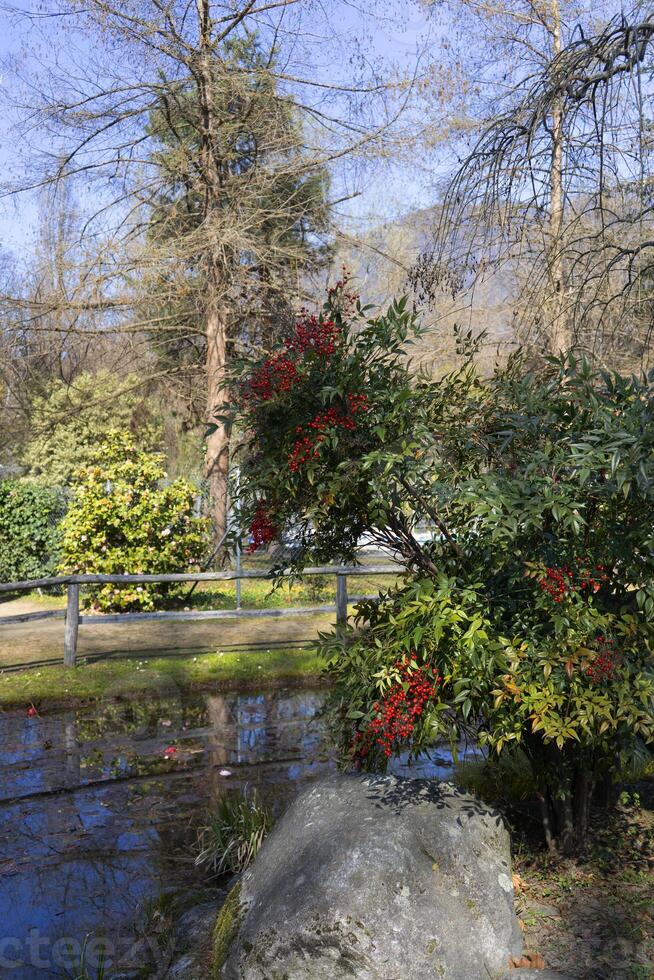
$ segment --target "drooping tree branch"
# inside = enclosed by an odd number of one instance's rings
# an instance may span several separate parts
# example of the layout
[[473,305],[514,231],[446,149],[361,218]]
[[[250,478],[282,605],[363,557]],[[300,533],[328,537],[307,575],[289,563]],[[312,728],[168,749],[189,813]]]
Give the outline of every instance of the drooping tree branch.
[[[556,351],[561,346],[585,346],[603,355],[635,359],[645,356],[653,323],[654,129],[646,109],[651,103],[654,80],[654,14],[640,17],[615,19],[596,35],[575,37],[526,85],[520,98],[488,126],[451,181],[433,232],[433,239],[412,271],[412,280],[423,298],[429,301],[444,289],[455,293],[499,268],[518,291],[514,317],[523,340]],[[557,345],[555,319],[566,325],[567,344]],[[562,200],[557,202],[551,177],[560,167]],[[553,220],[557,208],[561,221]]]

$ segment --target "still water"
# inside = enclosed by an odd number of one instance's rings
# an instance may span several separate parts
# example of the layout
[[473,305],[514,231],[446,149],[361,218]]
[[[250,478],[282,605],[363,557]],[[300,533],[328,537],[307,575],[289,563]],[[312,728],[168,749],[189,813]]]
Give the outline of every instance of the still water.
[[[192,862],[193,824],[215,797],[230,790],[249,786],[279,813],[302,785],[334,768],[319,719],[314,718],[324,696],[323,691],[293,689],[252,693],[203,694],[186,697],[175,694],[143,701],[109,700],[93,707],[54,712],[31,718],[20,712],[0,713],[0,976],[18,980],[77,976],[81,960],[97,961],[97,942],[103,942],[115,961],[129,962],[135,927],[149,905],[167,894],[201,887],[201,879]],[[452,768],[451,758],[445,749],[409,767],[400,759],[393,770],[401,774],[449,778]]]

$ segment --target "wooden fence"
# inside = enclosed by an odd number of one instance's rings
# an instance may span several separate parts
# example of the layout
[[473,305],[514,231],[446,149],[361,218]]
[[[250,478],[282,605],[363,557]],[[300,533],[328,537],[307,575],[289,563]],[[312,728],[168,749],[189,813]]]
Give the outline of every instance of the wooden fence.
[[[0,583],[0,593],[30,591],[38,588],[67,587],[67,609],[26,613],[0,617],[0,625],[47,619],[65,618],[63,664],[72,668],[76,665],[79,627],[85,624],[125,623],[141,620],[177,620],[275,617],[335,612],[338,626],[347,623],[348,603],[374,596],[348,595],[347,577],[399,574],[403,568],[397,564],[386,565],[334,566],[304,568],[302,576],[332,575],[336,577],[336,605],[320,605],[258,610],[241,608],[239,583],[246,579],[273,579],[271,571],[237,571],[160,574],[94,574],[61,576],[9,583]],[[132,612],[96,615],[80,615],[80,586],[94,584],[127,584],[200,582],[205,581],[237,581],[236,608],[232,610],[174,610],[155,612]]]

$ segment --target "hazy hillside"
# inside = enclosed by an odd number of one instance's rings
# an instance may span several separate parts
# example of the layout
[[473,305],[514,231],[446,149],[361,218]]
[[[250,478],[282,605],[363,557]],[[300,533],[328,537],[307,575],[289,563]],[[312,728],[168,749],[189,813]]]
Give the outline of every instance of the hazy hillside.
[[488,361],[515,344],[513,317],[516,302],[515,287],[507,267],[498,273],[488,274],[472,288],[454,298],[444,291],[431,308],[422,305],[409,284],[409,271],[430,241],[436,216],[435,208],[405,215],[397,221],[379,226],[362,234],[358,241],[353,238],[340,247],[332,267],[332,276],[337,275],[343,263],[352,271],[359,291],[366,302],[383,305],[393,297],[409,293],[420,308],[427,332],[419,347],[419,358],[425,366],[430,365],[437,374],[451,367],[454,352],[453,329],[455,325],[478,332],[487,331]]

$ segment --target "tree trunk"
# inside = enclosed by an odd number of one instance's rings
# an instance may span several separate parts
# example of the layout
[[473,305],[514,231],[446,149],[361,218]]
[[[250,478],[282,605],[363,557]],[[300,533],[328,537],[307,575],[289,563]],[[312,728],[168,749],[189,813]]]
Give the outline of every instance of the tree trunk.
[[[563,175],[563,114],[562,97],[558,96],[553,100],[551,124],[552,156],[550,174],[550,219],[548,257],[548,286],[550,293],[548,305],[550,311],[549,346],[551,353],[557,354],[570,348],[572,343],[565,307],[565,278],[563,244],[564,210]],[[560,55],[562,46],[559,0],[551,0],[551,30],[553,53],[554,59]]]
[[221,405],[227,401],[226,378],[226,327],[225,316],[221,313],[219,297],[215,295],[218,285],[215,281],[211,284],[214,295],[209,298],[206,326],[206,372],[207,394],[207,420],[216,424],[216,429],[206,438],[205,475],[208,483],[211,502],[211,514],[213,522],[215,542],[219,543],[227,529],[228,499],[229,446],[230,442],[227,428],[214,417],[220,412]]
[[577,840],[583,845],[587,837],[589,816],[593,782],[591,773],[585,765],[579,765],[575,776],[574,793],[574,823]]
[[565,856],[573,856],[583,849],[587,836],[592,782],[586,773],[572,780],[566,780],[558,786],[542,787],[538,795],[544,839],[550,853]]
[[[227,529],[229,450],[229,433],[216,417],[227,398],[226,386],[227,322],[225,311],[226,282],[228,278],[225,260],[212,245],[207,256],[206,347],[207,420],[216,424],[216,429],[206,439],[205,476],[208,480],[216,545],[220,542]],[[216,67],[216,52],[212,42],[211,0],[195,0],[198,19],[200,56],[197,67],[197,74],[200,121],[200,158],[202,183],[204,187],[203,218],[208,230],[215,233],[214,224],[221,211],[221,193],[225,175],[225,165],[218,146],[214,78],[212,69]]]
[[582,842],[578,839],[577,830],[574,821],[575,810],[572,783],[567,780],[561,788],[563,795],[554,797],[554,806],[557,818],[557,847],[560,853],[565,856],[571,856],[575,853]]
[[524,747],[531,764],[537,791],[544,839],[550,853],[571,856],[583,849],[587,838],[590,807],[596,776],[592,759],[581,752],[558,750],[555,745],[545,745],[535,736],[527,739]]

